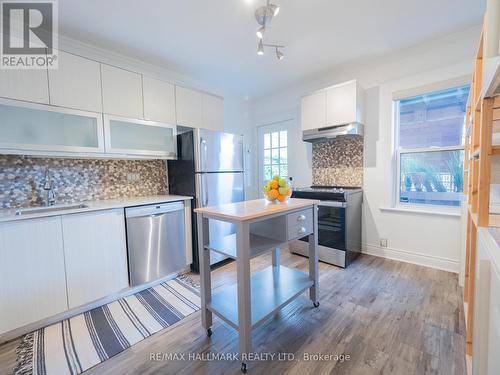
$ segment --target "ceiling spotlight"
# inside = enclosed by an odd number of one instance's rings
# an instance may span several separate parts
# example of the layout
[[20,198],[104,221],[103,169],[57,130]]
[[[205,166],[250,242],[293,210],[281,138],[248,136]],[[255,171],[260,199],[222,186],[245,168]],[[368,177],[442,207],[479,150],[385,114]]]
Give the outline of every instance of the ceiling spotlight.
[[263,39],[264,35],[266,29],[265,26],[261,26],[257,31],[256,34],[259,39]]
[[280,10],[280,7],[276,5],[272,4],[268,5],[268,6],[270,10],[273,14],[273,15],[275,18],[278,14]]
[[262,39],[260,39],[258,44],[257,55],[261,56],[264,55],[264,48],[263,44]]
[[284,57],[284,55],[281,51],[280,52],[276,46],[276,55],[277,59],[281,61]]

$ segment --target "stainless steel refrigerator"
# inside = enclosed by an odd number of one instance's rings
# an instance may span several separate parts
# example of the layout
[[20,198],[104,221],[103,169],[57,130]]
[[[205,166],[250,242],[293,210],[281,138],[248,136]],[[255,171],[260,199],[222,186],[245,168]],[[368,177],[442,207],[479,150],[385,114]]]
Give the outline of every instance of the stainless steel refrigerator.
[[[203,207],[235,202],[244,201],[244,195],[243,136],[201,129],[196,129],[177,135],[177,142],[178,160],[168,160],[168,181],[170,194],[194,196],[192,207]],[[210,220],[209,231],[210,238],[231,234],[235,232],[235,225],[215,220]],[[193,254],[193,263],[191,267],[194,271],[199,272],[196,216],[192,212]],[[211,252],[211,265],[217,265],[228,259],[220,254]]]

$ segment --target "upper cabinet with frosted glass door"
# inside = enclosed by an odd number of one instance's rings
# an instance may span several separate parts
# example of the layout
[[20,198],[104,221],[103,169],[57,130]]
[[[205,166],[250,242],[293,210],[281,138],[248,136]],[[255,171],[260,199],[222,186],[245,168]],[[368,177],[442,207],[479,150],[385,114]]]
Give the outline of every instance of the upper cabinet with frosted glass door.
[[75,154],[104,152],[104,146],[102,114],[52,106],[7,99],[0,99],[0,152],[10,154],[32,154],[71,153]]
[[0,70],[0,153],[55,156],[86,156],[113,157],[176,158],[176,125],[222,131],[224,127],[224,107],[223,98],[199,91],[185,88],[135,72],[63,51],[58,51],[58,68],[53,70]]
[[3,153],[44,154],[91,154],[104,152],[104,134],[102,118],[102,103],[100,69],[99,63],[68,53],[58,51],[58,69],[48,70],[33,70],[7,71],[0,73],[0,95],[9,99],[0,99],[0,148]]
[[106,153],[115,154],[159,158],[175,158],[177,154],[176,145],[176,125],[163,123],[152,121],[128,118],[104,114],[104,122],[106,146],[105,149]]
[[107,65],[101,64],[103,95],[104,124],[106,145],[105,149],[106,153],[127,156],[135,156],[155,158],[176,158],[176,152],[175,95],[174,86],[166,82],[143,76],[139,74]]

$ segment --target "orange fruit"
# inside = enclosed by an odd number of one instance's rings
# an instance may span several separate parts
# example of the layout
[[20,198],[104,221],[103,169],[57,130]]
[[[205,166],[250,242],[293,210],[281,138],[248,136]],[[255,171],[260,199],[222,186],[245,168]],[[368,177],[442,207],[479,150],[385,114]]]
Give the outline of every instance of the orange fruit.
[[279,194],[278,190],[274,189],[271,189],[268,193],[268,197],[272,199],[274,199],[278,198]]
[[272,189],[278,189],[279,185],[278,181],[274,180],[273,179],[270,183],[271,190]]
[[277,196],[278,201],[283,202],[285,201],[286,197],[286,195],[278,195],[278,198]]

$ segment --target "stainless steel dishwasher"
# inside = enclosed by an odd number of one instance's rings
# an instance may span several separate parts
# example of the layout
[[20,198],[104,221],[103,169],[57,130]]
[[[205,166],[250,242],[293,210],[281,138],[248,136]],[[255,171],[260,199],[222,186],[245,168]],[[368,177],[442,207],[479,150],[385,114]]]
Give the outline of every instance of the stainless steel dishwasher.
[[126,220],[130,286],[140,285],[166,276],[186,268],[185,235],[184,206],[183,202],[174,202],[153,205],[125,208]]

